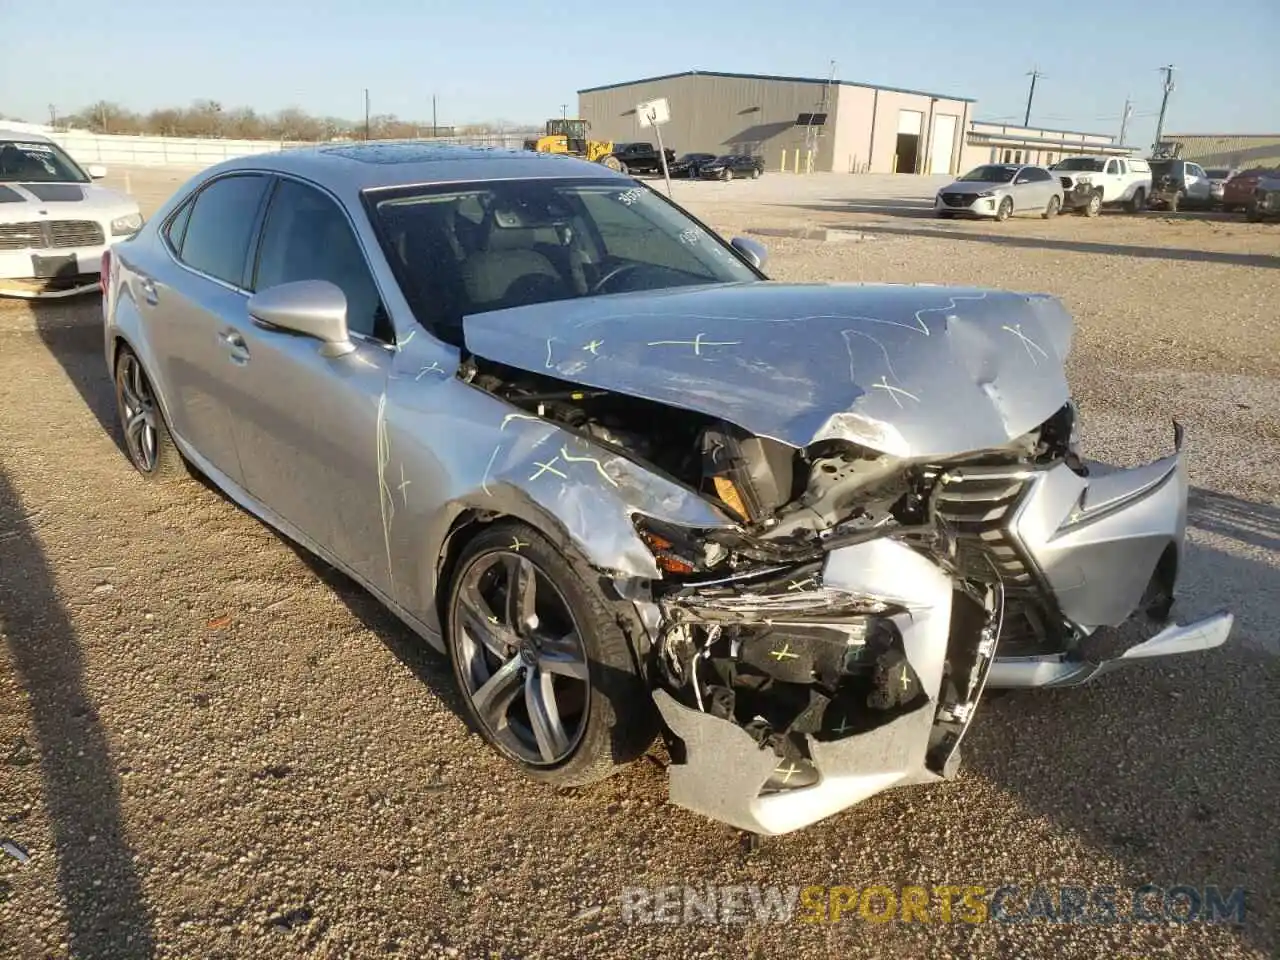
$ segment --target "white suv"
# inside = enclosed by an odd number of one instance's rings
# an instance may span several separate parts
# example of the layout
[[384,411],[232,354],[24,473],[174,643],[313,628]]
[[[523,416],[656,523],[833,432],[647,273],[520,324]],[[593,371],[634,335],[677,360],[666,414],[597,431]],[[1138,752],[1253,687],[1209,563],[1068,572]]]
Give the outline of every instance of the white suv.
[[1148,161],[1138,158],[1122,158],[1102,156],[1077,156],[1064,159],[1050,168],[1053,174],[1059,178],[1064,191],[1063,208],[1083,211],[1088,216],[1096,216],[1104,206],[1121,205],[1130,212],[1139,212],[1145,209],[1151,193],[1152,178]]

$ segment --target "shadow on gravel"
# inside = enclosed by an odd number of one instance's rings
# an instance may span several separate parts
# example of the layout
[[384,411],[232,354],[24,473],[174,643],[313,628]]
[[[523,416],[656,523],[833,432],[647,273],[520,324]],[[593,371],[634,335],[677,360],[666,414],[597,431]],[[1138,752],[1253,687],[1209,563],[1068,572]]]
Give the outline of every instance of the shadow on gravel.
[[104,356],[104,342],[100,299],[96,295],[43,302],[34,300],[30,305],[38,335],[50,353],[58,362],[90,411],[94,414],[104,430],[123,452],[123,438],[117,426],[114,391]]
[[[1264,254],[1240,254],[1179,248],[1167,248],[999,234],[932,227],[913,227],[864,223],[829,226],[831,230],[846,229],[868,233],[966,241],[1018,248],[1054,250],[1092,254],[1105,254],[1146,259],[1176,260],[1280,269],[1280,256]],[[802,207],[808,209],[833,210],[838,208]],[[837,212],[847,212],[850,208],[843,204]]]
[[[59,894],[65,909],[70,939],[70,956],[77,958],[142,958],[154,955],[151,921],[131,849],[125,835],[119,803],[120,792],[107,737],[85,685],[83,660],[74,627],[59,601],[52,574],[38,538],[6,475],[0,470],[0,622],[19,686],[26,692],[38,747],[43,800],[52,831]],[[46,855],[34,837],[24,843],[21,822],[11,823],[12,839],[29,848],[34,859]],[[16,772],[4,771],[0,776],[18,776]]]
[[[1272,957],[1280,946],[1276,906],[1276,796],[1280,795],[1280,667],[1272,634],[1280,617],[1280,572],[1274,567],[1189,543],[1185,566],[1189,618],[1223,605],[1237,612],[1236,625],[1224,648],[1135,665],[1080,688],[1057,691],[1020,691],[986,701],[972,731],[966,760],[971,770],[1016,795],[1029,812],[1075,832],[1122,864],[1117,902],[1122,913],[1130,912],[1125,896],[1148,882],[1166,890],[1181,883],[1201,890],[1214,884],[1225,894],[1238,887],[1246,889],[1246,925],[1234,928],[1246,943]],[[1192,493],[1189,525],[1246,543],[1280,549],[1280,509],[1198,489]]]

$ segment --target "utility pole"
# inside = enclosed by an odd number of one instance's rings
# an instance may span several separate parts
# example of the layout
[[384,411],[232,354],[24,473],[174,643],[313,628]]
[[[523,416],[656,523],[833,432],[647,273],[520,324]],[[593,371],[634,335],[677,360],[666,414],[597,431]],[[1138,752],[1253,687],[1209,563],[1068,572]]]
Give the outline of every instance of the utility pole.
[[1127,128],[1128,123],[1132,116],[1133,110],[1133,106],[1130,99],[1127,95],[1122,116],[1118,145],[1124,147]]
[[1176,68],[1172,63],[1157,69],[1165,74],[1163,85],[1163,96],[1158,118],[1154,141],[1153,149],[1158,147],[1161,140],[1166,111],[1170,94],[1174,90],[1173,73]]
[[567,104],[562,104],[562,120],[567,120]]
[[437,110],[437,99],[436,95],[433,95],[432,100],[432,114],[433,122],[432,124],[433,138],[438,137]]
[[365,118],[364,125],[364,138],[367,142],[370,137],[370,98],[368,88],[364,88],[364,95]]
[[1045,76],[1038,71],[1038,68],[1033,68],[1033,70],[1027,74],[1031,78],[1029,91],[1024,118],[1024,127],[1028,126],[1037,80]]
[[50,119],[50,128],[57,128],[57,115],[56,106],[53,104],[49,104],[48,107]]

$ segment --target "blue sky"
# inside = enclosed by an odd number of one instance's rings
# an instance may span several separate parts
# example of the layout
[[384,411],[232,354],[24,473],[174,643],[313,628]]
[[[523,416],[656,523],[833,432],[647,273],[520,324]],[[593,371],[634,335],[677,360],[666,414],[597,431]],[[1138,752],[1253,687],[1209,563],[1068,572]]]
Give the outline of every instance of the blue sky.
[[[155,0],[121,0],[79,7],[81,16],[50,21],[57,46],[39,42],[28,5],[0,1],[0,114],[46,120],[50,102],[65,113],[104,98],[141,111],[203,98],[270,111],[288,106],[355,119],[363,114],[363,88],[370,87],[373,111],[429,120],[435,93],[441,124],[496,119],[536,123],[574,105],[578,88],[691,69],[823,76],[834,58],[839,78],[978,98],[978,118],[1022,119],[1029,69],[1042,70],[1031,119],[1046,126],[1116,133],[1127,93],[1136,104],[1129,142],[1148,145],[1161,98],[1159,65],[1178,65],[1166,132],[1280,132],[1280,0],[1233,0],[1220,6],[1183,0],[1118,4],[1021,4],[1005,0],[925,0],[879,4],[834,0],[692,0],[653,0],[632,6],[598,0],[555,0],[541,8],[514,0],[223,0],[200,4]],[[1074,18],[1105,28],[1069,28]]]

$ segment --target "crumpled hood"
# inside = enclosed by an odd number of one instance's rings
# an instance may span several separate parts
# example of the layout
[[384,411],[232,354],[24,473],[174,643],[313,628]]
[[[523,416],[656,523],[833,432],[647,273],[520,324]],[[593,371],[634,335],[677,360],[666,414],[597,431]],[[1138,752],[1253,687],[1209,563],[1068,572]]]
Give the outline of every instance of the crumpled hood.
[[92,183],[35,183],[7,182],[0,183],[0,223],[25,222],[43,220],[90,219],[94,220],[111,219],[140,211],[137,203],[128,196]]
[[903,458],[947,456],[1001,446],[1039,425],[1069,400],[1063,365],[1070,346],[1072,320],[1057,298],[974,288],[876,284],[793,284],[765,281],[712,285],[564,300],[472,315],[464,319],[465,345],[475,356],[573,383],[648,399],[720,418],[755,434],[801,448],[822,439],[844,439]]

